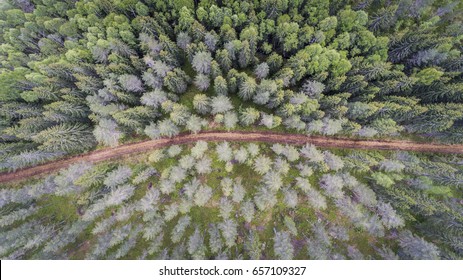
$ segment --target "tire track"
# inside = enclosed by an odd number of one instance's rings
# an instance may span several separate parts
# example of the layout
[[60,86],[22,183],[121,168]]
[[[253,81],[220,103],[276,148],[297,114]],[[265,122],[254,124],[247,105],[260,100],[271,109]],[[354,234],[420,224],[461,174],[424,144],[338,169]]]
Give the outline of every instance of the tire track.
[[422,152],[452,154],[463,154],[463,145],[449,145],[396,140],[362,140],[320,136],[309,136],[298,134],[289,134],[269,132],[244,132],[240,131],[228,132],[218,131],[212,132],[208,131],[197,134],[182,134],[173,138],[165,138],[121,145],[113,148],[107,148],[65,159],[58,160],[51,162],[11,172],[0,173],[0,183],[4,183],[26,179],[33,176],[49,173],[65,168],[74,163],[81,161],[86,161],[94,163],[118,158],[132,154],[136,154],[148,151],[153,149],[166,147],[172,145],[191,143],[201,140],[206,141],[226,141],[251,142],[282,143],[300,145],[310,143],[316,146],[324,148],[362,149],[369,150],[400,150]]

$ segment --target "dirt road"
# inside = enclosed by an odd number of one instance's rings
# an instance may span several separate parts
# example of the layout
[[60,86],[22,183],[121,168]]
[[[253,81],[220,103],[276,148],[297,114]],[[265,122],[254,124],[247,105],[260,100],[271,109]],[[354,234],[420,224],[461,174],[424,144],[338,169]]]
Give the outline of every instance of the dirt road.
[[410,141],[390,140],[360,140],[319,136],[310,136],[295,134],[284,134],[269,132],[245,132],[235,131],[233,132],[205,132],[197,134],[185,134],[169,139],[160,139],[122,145],[114,148],[108,148],[94,151],[89,153],[66,159],[59,160],[28,168],[23,169],[8,173],[0,173],[0,183],[4,183],[28,178],[28,177],[52,172],[68,166],[76,162],[83,161],[93,162],[93,163],[148,151],[152,149],[160,148],[172,145],[189,143],[201,140],[208,141],[228,141],[251,142],[286,143],[299,145],[310,143],[319,147],[328,148],[362,149],[373,150],[399,150],[453,154],[463,154],[463,145],[449,145],[425,143],[419,143]]

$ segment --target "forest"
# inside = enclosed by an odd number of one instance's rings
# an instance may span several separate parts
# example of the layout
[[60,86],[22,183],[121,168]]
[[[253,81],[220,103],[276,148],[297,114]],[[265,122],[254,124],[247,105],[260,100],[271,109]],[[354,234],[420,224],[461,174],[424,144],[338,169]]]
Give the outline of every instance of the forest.
[[455,178],[455,171],[461,170],[461,158],[400,152],[321,150],[310,144],[302,146],[228,142],[210,143],[199,141],[189,145],[175,145],[130,158],[96,164],[81,162],[62,170],[58,174],[30,180],[14,187],[0,190],[0,207],[5,214],[0,219],[0,257],[8,259],[296,259],[419,259],[463,259],[463,230],[462,177]]
[[[0,173],[5,173],[124,144],[209,131],[256,131],[369,140],[386,139],[454,145],[463,143],[463,2],[458,0],[63,0],[0,0]],[[0,185],[0,259],[30,259],[343,259],[463,259],[463,160],[461,156],[400,151],[365,151],[345,149],[323,149],[310,145],[199,141],[195,144],[174,145],[142,154],[99,163],[80,162],[54,173]]]

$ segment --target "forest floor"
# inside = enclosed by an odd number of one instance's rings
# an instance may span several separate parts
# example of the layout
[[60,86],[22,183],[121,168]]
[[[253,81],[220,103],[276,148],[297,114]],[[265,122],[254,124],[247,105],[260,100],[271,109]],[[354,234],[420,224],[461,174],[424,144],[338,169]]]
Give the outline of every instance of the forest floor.
[[29,177],[53,172],[71,165],[77,162],[84,161],[93,163],[122,157],[168,146],[195,142],[201,140],[208,141],[262,142],[302,145],[308,143],[312,144],[319,147],[328,148],[355,149],[378,150],[401,150],[419,152],[454,154],[463,154],[463,145],[451,145],[427,143],[420,143],[411,141],[395,140],[365,140],[320,136],[310,136],[299,134],[289,134],[270,132],[253,132],[235,131],[231,132],[219,131],[208,131],[196,134],[181,134],[173,138],[165,138],[121,145],[113,148],[106,148],[66,159],[62,159],[27,168],[22,169],[12,172],[8,172],[0,173],[0,183],[5,183],[9,182],[29,179]]

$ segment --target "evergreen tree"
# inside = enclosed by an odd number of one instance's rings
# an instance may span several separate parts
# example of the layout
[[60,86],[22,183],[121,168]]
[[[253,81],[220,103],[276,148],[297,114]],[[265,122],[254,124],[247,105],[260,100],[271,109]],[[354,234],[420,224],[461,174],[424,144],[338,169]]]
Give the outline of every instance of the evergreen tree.
[[195,79],[194,82],[195,86],[200,90],[202,91],[206,91],[209,87],[210,83],[210,81],[209,77],[203,74],[198,74]]
[[33,141],[42,145],[39,147],[43,150],[51,151],[53,152],[62,151],[69,152],[84,151],[91,148],[95,145],[95,140],[91,131],[90,131],[88,126],[79,124],[61,124],[49,128],[40,132],[32,137]]
[[193,99],[193,106],[196,111],[201,114],[207,114],[210,110],[210,99],[204,94],[196,94]]
[[235,245],[235,241],[237,237],[238,234],[237,229],[237,225],[235,221],[228,219],[224,220],[226,221],[220,223],[218,226],[221,231],[223,237],[225,241],[225,245],[229,248]]
[[210,187],[201,185],[196,192],[194,197],[194,201],[197,206],[203,206],[208,202],[212,195],[212,190]]
[[188,216],[182,216],[178,221],[174,228],[172,230],[171,235],[171,239],[173,243],[178,243],[182,238],[186,229],[190,224],[191,222],[191,218]]
[[243,125],[248,126],[253,124],[258,120],[260,115],[259,111],[251,107],[250,107],[243,109],[240,113],[240,121]]
[[406,255],[413,259],[422,259],[420,260],[429,259],[438,259],[440,254],[438,248],[433,244],[426,241],[422,238],[415,236],[411,232],[407,230],[400,233],[399,239],[399,243],[402,249]]
[[225,96],[221,95],[220,96],[216,96],[212,98],[210,103],[211,109],[211,113],[213,114],[224,113],[228,111],[233,109],[233,106],[229,98]]
[[211,69],[212,56],[209,52],[205,52],[203,51],[197,53],[193,56],[192,65],[193,67],[198,73],[203,74],[209,74]]
[[226,162],[230,161],[232,159],[233,153],[232,155],[232,150],[228,142],[223,142],[219,144],[217,144],[216,148],[216,152],[219,159],[220,160]]
[[264,79],[268,76],[269,72],[269,67],[267,63],[265,62],[264,62],[256,66],[255,73],[256,77],[260,79]]
[[93,132],[94,135],[96,140],[104,145],[113,147],[118,145],[119,141],[123,136],[123,133],[119,131],[117,125],[113,120],[107,119],[101,119],[99,122],[98,126],[96,126]]
[[274,245],[274,255],[280,259],[292,259],[294,255],[294,249],[291,243],[290,236],[288,232],[283,231],[281,232],[275,231],[275,234],[273,239]]
[[248,100],[251,99],[255,92],[257,87],[257,85],[254,79],[250,77],[247,77],[241,84],[239,88],[239,92],[238,93],[240,97],[244,100]]
[[228,88],[227,81],[221,76],[219,76],[214,79],[214,90],[217,95],[227,95],[228,93]]
[[250,223],[253,220],[255,212],[255,208],[254,203],[250,200],[246,200],[242,205],[240,210],[242,215],[246,222]]
[[267,173],[271,168],[272,163],[271,159],[263,155],[256,157],[255,161],[254,159],[254,164],[253,166],[255,171],[261,175]]

